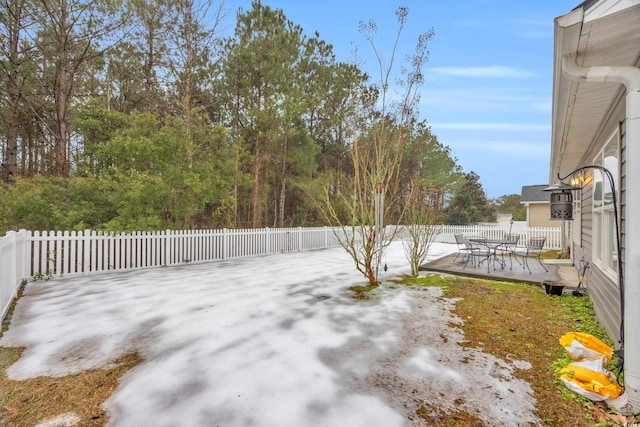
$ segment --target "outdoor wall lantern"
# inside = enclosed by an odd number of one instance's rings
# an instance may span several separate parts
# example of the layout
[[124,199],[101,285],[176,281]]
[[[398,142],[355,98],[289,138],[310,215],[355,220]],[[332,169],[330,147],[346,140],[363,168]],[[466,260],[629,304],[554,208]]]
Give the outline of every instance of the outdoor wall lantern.
[[[564,180],[574,175],[579,172],[589,169],[596,169],[601,171],[607,178],[609,182],[612,195],[612,201],[614,214],[615,230],[617,243],[617,253],[620,254],[619,235],[620,237],[615,179],[612,174],[607,168],[597,165],[587,165],[576,169],[561,178],[558,172],[558,183],[543,190],[552,192],[550,196],[551,220],[572,220],[573,204],[573,200],[572,191],[581,189],[581,186],[573,186],[565,183]],[[581,183],[581,179],[572,179],[572,183]]]
[[575,187],[567,184],[560,180],[560,182],[545,189],[542,191],[550,191],[550,220],[573,220],[572,214],[573,212],[573,198],[572,194],[573,190],[577,190],[581,187]]

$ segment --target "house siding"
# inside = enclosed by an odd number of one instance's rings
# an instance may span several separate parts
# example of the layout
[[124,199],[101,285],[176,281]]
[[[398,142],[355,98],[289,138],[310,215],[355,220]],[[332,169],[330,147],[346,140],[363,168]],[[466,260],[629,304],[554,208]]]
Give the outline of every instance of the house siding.
[[531,227],[557,227],[560,225],[558,220],[550,220],[550,205],[547,201],[547,203],[530,203],[528,207],[528,225]]
[[[590,262],[590,267],[584,279],[584,283],[593,302],[596,317],[600,323],[607,331],[610,337],[616,342],[620,342],[620,327],[622,316],[621,303],[621,293],[617,280],[612,280],[611,276],[605,274],[593,260],[593,244],[594,240],[593,229],[593,203],[591,179],[581,191],[581,235],[578,243],[574,242],[572,247],[574,264],[579,267],[579,260],[584,259]],[[625,126],[620,126],[620,123],[624,123],[625,115],[623,97],[620,97],[603,127],[596,141],[585,154],[582,165],[592,164],[594,157],[604,146],[616,129],[620,129],[620,180],[617,188],[619,197],[618,205],[621,235],[621,243],[624,253],[624,224],[626,171],[625,166],[626,139],[624,133]],[[623,263],[624,258],[623,254],[619,254],[618,259]]]

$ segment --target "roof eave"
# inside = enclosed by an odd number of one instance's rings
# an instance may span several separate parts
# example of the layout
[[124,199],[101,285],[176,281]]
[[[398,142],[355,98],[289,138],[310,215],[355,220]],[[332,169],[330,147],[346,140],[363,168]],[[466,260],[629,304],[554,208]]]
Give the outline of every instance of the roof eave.
[[579,43],[584,17],[584,8],[579,6],[568,14],[556,18],[554,22],[554,52],[553,75],[551,155],[549,183],[557,182],[559,174],[572,169],[578,164],[579,159],[569,159],[564,155],[565,141],[565,127],[567,123],[567,117],[572,105],[573,99],[571,95],[574,83],[565,77],[562,72],[562,59],[567,54],[578,50]]

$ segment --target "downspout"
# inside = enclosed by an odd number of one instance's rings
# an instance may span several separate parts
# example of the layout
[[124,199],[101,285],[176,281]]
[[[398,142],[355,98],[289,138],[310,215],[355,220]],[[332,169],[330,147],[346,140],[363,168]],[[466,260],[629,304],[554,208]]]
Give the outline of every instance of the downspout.
[[640,276],[640,190],[633,188],[640,180],[640,68],[629,66],[594,66],[584,67],[577,64],[577,51],[564,56],[562,62],[562,71],[565,77],[571,80],[590,82],[612,82],[624,84],[627,90],[626,101],[626,172],[625,217],[630,220],[625,221],[624,276],[626,279],[624,289],[624,311],[622,315],[624,327],[624,377],[625,393],[614,405],[622,415],[635,415],[640,413],[640,327]]

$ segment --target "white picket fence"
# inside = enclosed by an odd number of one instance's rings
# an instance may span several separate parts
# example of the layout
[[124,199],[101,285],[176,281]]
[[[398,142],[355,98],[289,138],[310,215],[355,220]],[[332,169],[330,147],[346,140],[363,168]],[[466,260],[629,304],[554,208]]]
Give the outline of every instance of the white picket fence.
[[16,296],[17,290],[24,278],[28,277],[26,265],[27,253],[27,231],[23,230],[17,232],[13,231],[7,232],[5,236],[0,239],[0,303],[1,315],[0,319],[4,320],[6,314],[12,301]]
[[[35,232],[23,230],[8,233],[0,241],[0,297],[1,319],[5,316],[22,280],[79,275],[132,269],[149,268],[189,263],[200,263],[233,258],[320,249],[340,245],[335,234],[343,229],[326,227],[304,228],[288,228],[236,229],[139,232],[124,234],[104,233],[90,230],[80,231]],[[454,234],[492,238],[501,237],[505,232],[505,228],[495,225],[478,226],[442,226],[437,241],[455,243]],[[548,248],[560,248],[560,228],[554,229],[524,229],[516,231],[525,238],[547,236]],[[401,240],[403,232],[395,234]]]
[[504,224],[473,225],[443,225],[438,241],[450,243],[455,243],[455,234],[462,234],[468,237],[474,237],[492,239],[500,239],[506,234],[515,234],[519,236],[519,244],[523,245],[531,238],[546,238],[544,248],[557,250],[562,249],[561,227],[532,227],[520,226],[515,224],[512,226],[508,223]]
[[338,245],[332,228],[325,227],[309,228],[283,228],[200,230],[145,232],[137,232],[124,234],[106,233],[88,230],[84,231],[33,232],[24,230],[9,233],[0,240],[0,305],[3,319],[22,281],[26,279],[37,279],[166,266],[189,263],[199,263],[232,258],[327,248]]

